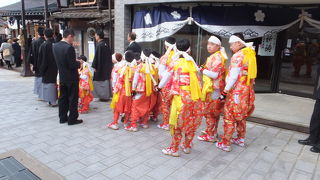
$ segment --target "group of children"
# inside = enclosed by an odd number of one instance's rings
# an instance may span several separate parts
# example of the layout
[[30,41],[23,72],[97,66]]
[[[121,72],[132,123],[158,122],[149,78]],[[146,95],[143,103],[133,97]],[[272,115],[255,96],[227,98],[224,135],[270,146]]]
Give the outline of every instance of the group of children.
[[[198,138],[200,140],[215,143],[217,147],[225,151],[231,151],[231,143],[241,146],[245,146],[246,120],[254,110],[254,100],[255,98],[253,86],[257,72],[255,52],[251,43],[244,42],[243,34],[237,33],[230,37],[229,41],[231,50],[233,52],[228,71],[226,67],[227,56],[223,47],[222,48],[220,38],[216,36],[212,36],[208,39],[207,50],[211,54],[203,65],[198,66],[190,54],[190,42],[185,39],[176,42],[175,38],[171,37],[166,38],[165,43],[166,53],[160,58],[158,54],[149,49],[145,49],[140,53],[135,53],[131,51],[124,52],[124,58],[120,53],[113,54],[114,67],[112,71],[112,78],[113,98],[110,106],[113,110],[114,114],[114,120],[106,126],[115,130],[119,129],[119,121],[123,122],[125,130],[136,132],[139,127],[148,128],[148,121],[156,119],[160,112],[162,115],[162,123],[157,126],[166,130],[170,130],[172,137],[172,142],[170,146],[162,150],[164,154],[172,156],[179,156],[179,145],[186,154],[191,153],[192,141],[196,132],[201,123],[203,116],[206,120],[206,128]],[[224,120],[224,132],[219,142],[217,131],[219,119],[222,112]],[[235,129],[239,135],[235,138],[232,137]],[[184,141],[181,145],[181,140],[184,135]]]

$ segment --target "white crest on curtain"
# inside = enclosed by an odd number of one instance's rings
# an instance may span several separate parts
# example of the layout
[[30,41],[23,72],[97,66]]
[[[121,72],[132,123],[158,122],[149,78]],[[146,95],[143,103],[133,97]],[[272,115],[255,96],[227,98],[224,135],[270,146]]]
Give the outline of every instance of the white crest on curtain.
[[174,11],[170,14],[174,17],[173,18],[177,20],[181,18],[181,14],[180,14],[176,11]]
[[263,22],[265,18],[265,13],[262,12],[262,10],[258,10],[258,11],[254,13],[255,19],[257,22]]
[[150,13],[148,13],[144,16],[145,24],[150,25],[152,24],[152,21]]

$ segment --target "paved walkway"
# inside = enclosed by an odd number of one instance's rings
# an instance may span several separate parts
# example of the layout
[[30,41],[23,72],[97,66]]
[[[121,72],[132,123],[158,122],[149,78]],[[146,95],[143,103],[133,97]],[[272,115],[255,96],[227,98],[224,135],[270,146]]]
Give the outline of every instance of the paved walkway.
[[256,108],[252,116],[264,119],[287,123],[305,127],[309,127],[310,120],[313,110],[315,102],[313,99],[294,96],[283,94],[272,94],[257,94],[255,104]]
[[0,69],[0,153],[13,149],[20,148],[68,179],[72,180],[91,179],[213,179],[295,179],[299,180],[308,179],[320,179],[320,162],[319,155],[309,152],[309,148],[297,144],[297,139],[306,138],[306,134],[251,123],[247,125],[248,148],[233,146],[233,151],[229,153],[222,152],[209,143],[194,141],[194,149],[190,155],[183,154],[178,158],[161,155],[161,149],[168,145],[170,141],[169,133],[156,128],[155,124],[151,124],[151,128],[134,133],[130,133],[123,130],[115,131],[105,128],[106,123],[112,121],[112,113],[107,103],[93,101],[91,113],[79,116],[86,121],[81,125],[71,127],[66,125],[59,125],[57,114],[57,108],[50,108],[44,103],[36,100],[36,96],[32,95],[33,78],[21,78],[18,73]]

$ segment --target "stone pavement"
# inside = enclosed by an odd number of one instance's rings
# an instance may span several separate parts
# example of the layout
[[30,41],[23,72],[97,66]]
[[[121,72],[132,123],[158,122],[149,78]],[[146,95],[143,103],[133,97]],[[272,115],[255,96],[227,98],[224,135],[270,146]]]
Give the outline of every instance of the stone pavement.
[[233,146],[233,151],[229,153],[220,151],[211,144],[194,140],[194,147],[192,153],[188,155],[181,153],[181,157],[177,158],[162,155],[161,150],[170,143],[170,136],[168,132],[156,128],[154,122],[148,130],[147,128],[135,133],[130,133],[123,130],[115,131],[105,128],[106,123],[112,121],[112,113],[107,103],[94,101],[91,106],[91,110],[89,114],[79,116],[85,121],[82,125],[72,126],[58,124],[57,108],[50,108],[43,102],[37,101],[36,96],[32,94],[33,78],[22,78],[18,73],[0,69],[0,154],[9,150],[20,148],[69,180],[94,179],[218,179],[295,179],[299,180],[308,179],[320,179],[320,163],[319,154],[309,153],[309,148],[297,144],[298,139],[307,137],[306,134],[251,123],[247,125],[248,148]]
[[283,94],[273,94],[267,93],[269,94],[257,94],[255,104],[256,108],[252,116],[264,119],[280,122],[292,124],[305,127],[309,127],[309,125],[314,106],[315,102],[313,99],[294,96]]

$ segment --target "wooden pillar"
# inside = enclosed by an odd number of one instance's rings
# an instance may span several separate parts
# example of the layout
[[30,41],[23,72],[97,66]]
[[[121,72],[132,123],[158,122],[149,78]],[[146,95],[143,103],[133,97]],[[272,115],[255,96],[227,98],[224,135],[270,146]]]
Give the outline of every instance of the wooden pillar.
[[27,57],[29,48],[28,45],[27,36],[27,32],[25,20],[25,7],[24,0],[21,0],[21,6],[22,4],[21,11],[22,29],[22,33],[21,37],[23,38],[23,61],[24,61],[23,65],[23,69],[20,75],[24,77],[33,76],[33,74],[30,68],[30,63],[28,58]]

